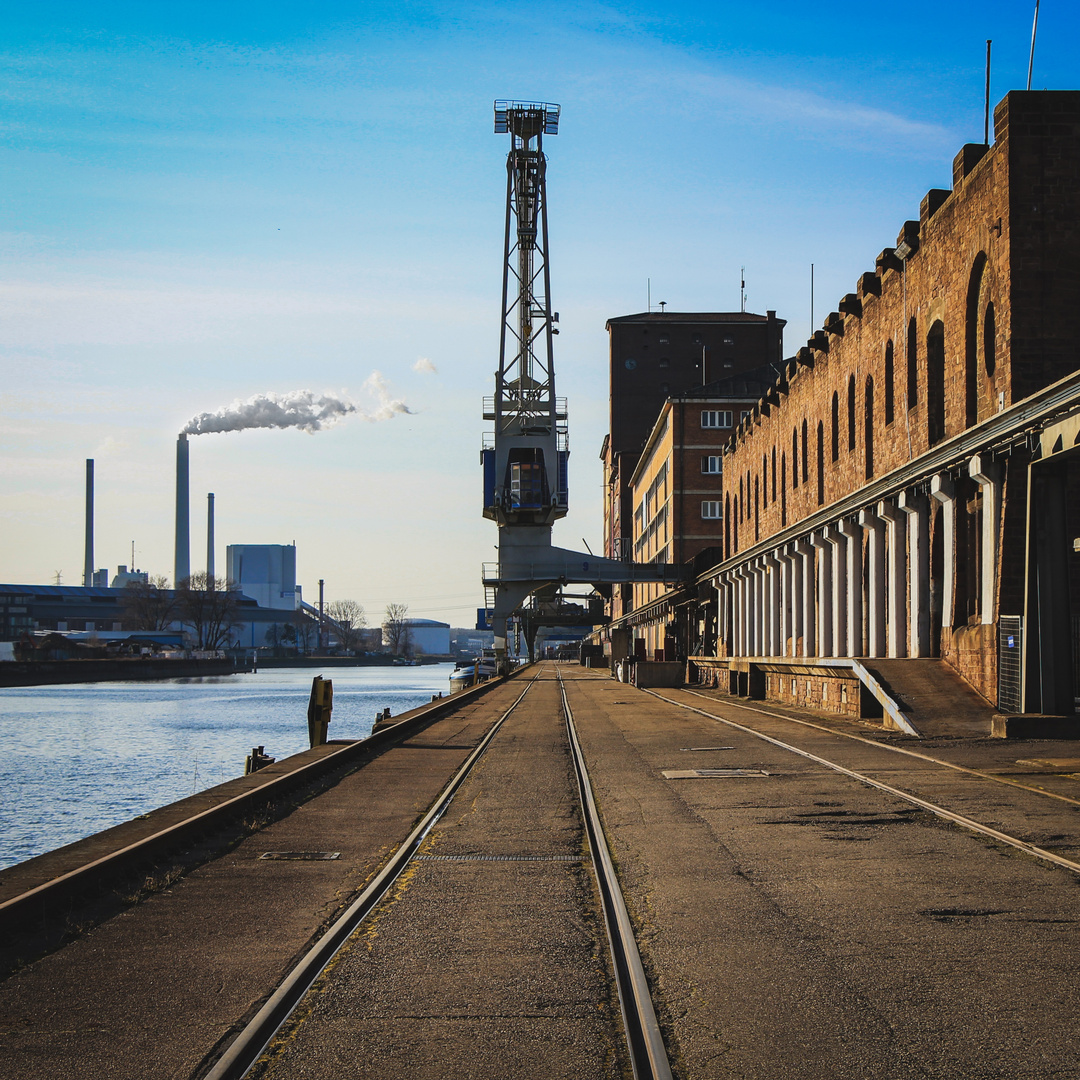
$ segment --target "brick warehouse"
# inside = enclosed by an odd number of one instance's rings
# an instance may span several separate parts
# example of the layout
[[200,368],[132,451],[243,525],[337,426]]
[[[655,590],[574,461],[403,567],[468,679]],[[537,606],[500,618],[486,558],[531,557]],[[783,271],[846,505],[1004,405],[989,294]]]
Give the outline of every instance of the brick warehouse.
[[905,223],[895,247],[884,250],[737,430],[723,456],[724,560],[707,573],[718,592],[718,633],[716,666],[740,670],[744,689],[751,684],[751,664],[721,661],[724,657],[803,661],[800,678],[783,679],[783,663],[769,664],[765,693],[830,708],[808,658],[941,657],[1001,711],[1072,714],[1080,581],[1077,438],[1080,427],[1080,358],[1075,343],[1080,284],[1075,255],[1080,234],[1080,92],[1012,92],[994,110],[994,145],[965,145],[954,161],[952,190],[930,190],[916,220]]

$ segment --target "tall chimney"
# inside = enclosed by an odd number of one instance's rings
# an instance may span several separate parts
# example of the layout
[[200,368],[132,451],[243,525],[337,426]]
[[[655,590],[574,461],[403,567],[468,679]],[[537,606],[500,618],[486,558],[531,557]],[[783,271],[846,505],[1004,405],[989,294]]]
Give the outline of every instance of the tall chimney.
[[208,493],[207,498],[207,564],[208,588],[215,576],[215,566],[214,537],[215,523],[214,519],[215,509],[215,498],[214,493]]
[[189,485],[189,458],[187,436],[182,434],[178,436],[176,467],[176,515],[174,577],[173,588],[178,588],[183,580],[190,577]]
[[93,585],[94,558],[94,459],[86,459],[85,529],[84,564],[83,586],[89,588]]

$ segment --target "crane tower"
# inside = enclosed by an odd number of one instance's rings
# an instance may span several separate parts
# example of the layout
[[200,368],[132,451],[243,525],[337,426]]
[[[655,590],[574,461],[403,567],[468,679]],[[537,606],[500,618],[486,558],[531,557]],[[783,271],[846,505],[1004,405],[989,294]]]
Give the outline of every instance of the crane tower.
[[484,419],[494,423],[494,430],[486,436],[482,456],[484,476],[484,516],[496,522],[499,530],[499,562],[483,574],[497,655],[505,657],[507,621],[532,593],[551,584],[585,583],[596,586],[633,581],[676,581],[680,568],[661,564],[636,565],[551,546],[551,524],[568,513],[568,437],[566,403],[556,397],[553,341],[559,316],[551,310],[544,135],[557,135],[561,106],[550,103],[495,101],[495,133],[510,135],[507,174],[500,353],[494,396],[484,401]]
[[567,512],[567,436],[565,407],[555,397],[553,342],[558,316],[551,311],[546,192],[543,136],[558,134],[559,105],[497,101],[495,105],[495,132],[510,134],[511,148],[507,158],[507,186],[499,366],[494,397],[485,403],[485,420],[495,422],[493,445],[484,451],[485,483],[485,515],[501,525],[549,525]]

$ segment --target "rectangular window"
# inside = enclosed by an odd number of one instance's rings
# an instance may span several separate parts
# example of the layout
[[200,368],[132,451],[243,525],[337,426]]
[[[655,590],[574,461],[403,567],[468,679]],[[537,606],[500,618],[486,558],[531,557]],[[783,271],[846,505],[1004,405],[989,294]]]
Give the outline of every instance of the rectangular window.
[[709,410],[701,412],[701,424],[702,428],[728,428],[732,427],[732,411]]
[[741,422],[752,416],[752,410],[740,410],[740,422]]
[[702,456],[701,470],[703,474],[722,474],[722,457],[718,455]]
[[718,500],[704,500],[701,504],[701,515],[703,519],[720,519],[722,515],[721,512],[721,502]]

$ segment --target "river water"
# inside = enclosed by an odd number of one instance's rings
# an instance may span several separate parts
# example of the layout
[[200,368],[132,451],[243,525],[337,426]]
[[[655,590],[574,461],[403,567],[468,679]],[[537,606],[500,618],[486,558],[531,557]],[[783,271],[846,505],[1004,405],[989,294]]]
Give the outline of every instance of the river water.
[[433,693],[448,693],[451,663],[417,667],[285,668],[214,678],[144,682],[120,682],[0,689],[0,869],[43,853],[243,774],[246,755],[258,744],[277,760],[308,748],[306,711],[313,675],[322,674],[334,682],[334,704],[329,738],[363,738],[371,732],[376,713],[389,706],[393,716],[429,701]]

